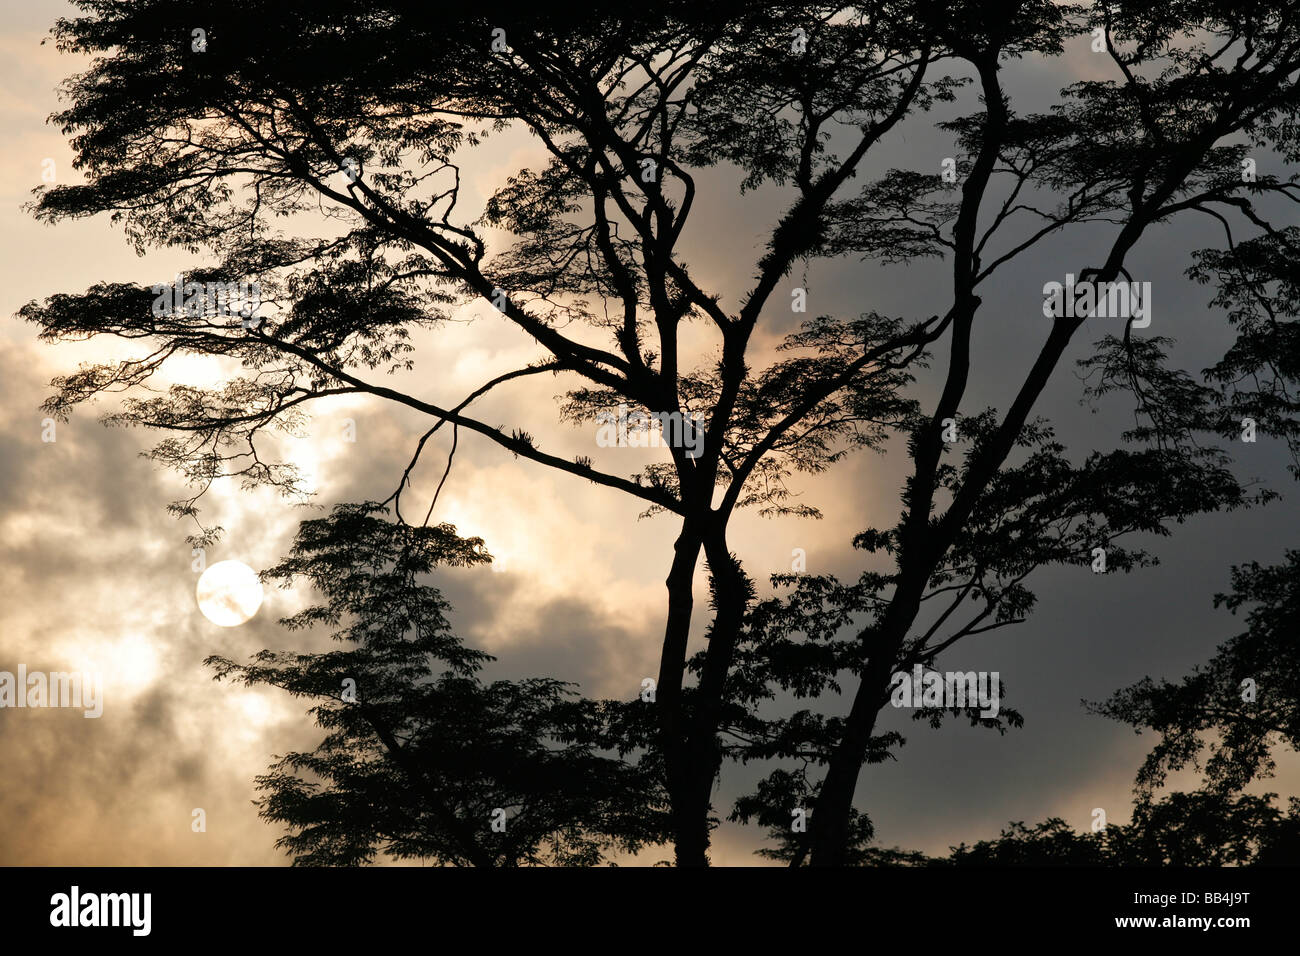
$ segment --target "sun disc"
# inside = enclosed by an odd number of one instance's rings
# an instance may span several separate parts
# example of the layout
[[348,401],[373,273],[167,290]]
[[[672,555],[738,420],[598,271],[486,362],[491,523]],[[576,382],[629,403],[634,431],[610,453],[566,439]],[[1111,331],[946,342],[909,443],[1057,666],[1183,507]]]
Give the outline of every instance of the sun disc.
[[206,618],[219,626],[230,627],[241,625],[253,617],[259,609],[263,599],[263,588],[255,572],[244,563],[236,560],[225,560],[212,565],[201,576],[196,587],[196,597],[199,608]]

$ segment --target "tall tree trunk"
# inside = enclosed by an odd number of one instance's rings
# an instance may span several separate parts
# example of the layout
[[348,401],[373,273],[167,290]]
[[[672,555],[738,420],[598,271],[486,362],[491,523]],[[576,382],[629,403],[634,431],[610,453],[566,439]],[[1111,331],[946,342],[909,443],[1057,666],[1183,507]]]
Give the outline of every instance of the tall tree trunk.
[[[728,553],[724,530],[716,529],[699,536],[687,520],[676,544],[674,562],[667,581],[669,593],[669,611],[657,696],[671,810],[677,866],[707,866],[710,841],[709,818],[712,807],[711,792],[722,760],[716,735],[723,712],[725,680],[733,659],[749,596],[748,581],[737,561]],[[693,600],[691,584],[700,550],[706,551],[712,576],[715,615],[710,627],[704,667],[693,695],[690,713],[684,708],[682,691]]]
[[[937,524],[930,523],[929,514],[935,488],[934,470],[937,459],[934,423],[952,407],[946,391],[928,435],[918,444],[910,507],[899,558],[900,581],[877,634],[840,743],[832,756],[809,830],[812,865],[842,865],[846,857],[849,816],[856,785],[897,655],[919,611],[920,601],[927,583],[981,495],[1008,456],[1033,407],[1082,320],[1056,321],[999,429],[979,459],[972,464],[951,505]],[[1111,281],[1118,272],[1123,250],[1130,248],[1138,235],[1127,227],[1117,241],[1106,267],[1099,274],[1102,280]],[[969,333],[968,320],[956,324],[954,355],[966,359],[966,345],[955,341]]]
[[712,808],[712,788],[720,768],[722,757],[717,738],[724,708],[725,683],[733,660],[750,593],[749,582],[739,563],[728,551],[724,529],[719,529],[705,537],[704,547],[709,562],[715,616],[710,628],[703,667],[695,694],[688,744],[690,759],[690,798],[693,802],[692,813],[706,825]]
[[690,756],[686,744],[686,730],[682,704],[682,691],[690,626],[693,612],[693,575],[702,545],[702,537],[694,522],[687,518],[675,543],[673,562],[665,583],[668,591],[668,609],[655,702],[660,726],[660,745],[664,758],[677,866],[707,866],[708,833],[707,818],[697,819],[691,794]]
[[907,586],[907,594],[897,594],[878,633],[847,719],[843,735],[831,759],[809,823],[810,866],[843,866],[847,858],[850,816],[858,778],[866,758],[878,715],[888,696],[888,687],[902,643],[919,610],[921,589],[900,581],[900,590]]

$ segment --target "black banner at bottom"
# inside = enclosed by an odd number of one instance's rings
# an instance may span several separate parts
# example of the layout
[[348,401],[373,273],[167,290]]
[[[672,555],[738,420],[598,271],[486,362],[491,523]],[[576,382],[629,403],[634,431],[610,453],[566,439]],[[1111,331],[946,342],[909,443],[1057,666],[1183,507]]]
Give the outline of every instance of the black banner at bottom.
[[394,934],[464,942],[511,939],[597,950],[647,937],[682,945],[711,939],[734,945],[756,940],[770,945],[784,935],[815,943],[837,929],[865,942],[895,940],[899,934],[916,945],[976,946],[1019,936],[1185,938],[1194,933],[1226,943],[1261,930],[1271,938],[1295,923],[1289,907],[1295,869],[898,868],[837,870],[612,868],[581,870],[533,869],[490,871],[405,867],[357,869],[217,868],[0,868],[0,910],[6,941],[43,938],[81,944],[97,939],[127,946],[187,942],[374,942]]

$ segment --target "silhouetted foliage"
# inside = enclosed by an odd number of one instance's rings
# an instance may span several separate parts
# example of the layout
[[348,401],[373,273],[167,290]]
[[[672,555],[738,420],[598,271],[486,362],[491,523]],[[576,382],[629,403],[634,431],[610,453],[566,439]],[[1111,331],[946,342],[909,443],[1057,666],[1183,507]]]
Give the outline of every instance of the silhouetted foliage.
[[1300,864],[1300,799],[1292,798],[1286,813],[1273,805],[1277,794],[1225,796],[1202,791],[1173,793],[1159,802],[1139,805],[1130,825],[1110,824],[1100,831],[1082,833],[1071,830],[1063,820],[1055,817],[1033,827],[1013,822],[997,839],[953,848],[950,857],[933,862],[967,865],[1223,866]]
[[287,754],[258,779],[262,816],[291,830],[279,843],[299,865],[355,865],[375,861],[376,855],[475,866],[536,864],[593,865],[611,848],[631,850],[664,839],[654,780],[606,750],[614,748],[597,705],[575,699],[569,684],[542,678],[484,683],[475,675],[490,656],[467,648],[452,634],[441,593],[420,580],[438,567],[471,566],[491,559],[478,538],[459,538],[451,526],[413,527],[383,519],[378,505],[337,506],[329,517],[303,522],[290,556],[263,576],[284,586],[305,582],[326,598],[281,622],[293,632],[326,625],[343,648],[319,654],[263,650],[246,666],[218,656],[207,658],[219,678],[275,687],[318,702],[309,712],[328,734],[313,752]]
[[1232,592],[1215,596],[1215,604],[1235,611],[1248,606],[1245,631],[1223,643],[1211,660],[1177,683],[1146,678],[1092,708],[1096,712],[1160,735],[1160,740],[1147,758],[1138,776],[1139,792],[1149,794],[1164,784],[1168,773],[1188,767],[1204,772],[1207,786],[1217,792],[1236,793],[1258,778],[1271,776],[1275,765],[1273,754],[1279,746],[1300,750],[1300,657],[1295,646],[1300,629],[1300,551],[1289,551],[1284,564],[1263,568],[1256,562],[1232,569]]
[[[1027,620],[1037,599],[1025,582],[1036,568],[1053,565],[1089,566],[1094,547],[1104,547],[1109,571],[1127,571],[1155,562],[1145,550],[1123,546],[1123,539],[1136,533],[1169,535],[1169,524],[1202,512],[1239,507],[1249,500],[1218,451],[1159,448],[1092,453],[1078,466],[1071,465],[1045,423],[1027,425],[1020,436],[1021,461],[1003,468],[991,481],[942,563],[932,572],[931,585],[921,600],[938,604],[931,623],[899,646],[888,672],[909,672],[916,664],[934,670],[945,651],[967,638]],[[788,595],[757,603],[748,621],[734,672],[732,694],[739,701],[724,726],[737,740],[727,751],[738,760],[779,759],[802,761],[798,788],[786,770],[775,771],[759,793],[738,803],[737,818],[765,821],[781,807],[813,807],[821,785],[811,772],[833,760],[844,720],[804,708],[779,719],[761,719],[758,704],[780,692],[814,700],[842,693],[844,685],[865,670],[861,643],[880,627],[898,577],[868,570],[853,584],[842,583],[833,576],[779,575],[773,582],[790,587]],[[1016,708],[1003,705],[996,717],[981,717],[979,705],[957,708],[916,707],[911,717],[939,728],[946,713],[1003,732],[1024,722]],[[893,552],[903,531],[898,527],[884,532],[872,528],[856,536],[855,545],[869,554]],[[965,468],[976,459],[996,424],[991,413],[963,422],[970,435]],[[872,737],[864,762],[879,763],[906,740],[893,731]],[[962,469],[944,464],[937,475],[944,489],[955,493],[961,485]],[[879,712],[888,704],[889,688],[883,685],[873,707]],[[753,802],[776,798],[767,814],[755,814]],[[787,826],[769,831],[780,842],[790,839]],[[862,847],[861,830],[849,845]],[[798,853],[783,858],[802,863]]]

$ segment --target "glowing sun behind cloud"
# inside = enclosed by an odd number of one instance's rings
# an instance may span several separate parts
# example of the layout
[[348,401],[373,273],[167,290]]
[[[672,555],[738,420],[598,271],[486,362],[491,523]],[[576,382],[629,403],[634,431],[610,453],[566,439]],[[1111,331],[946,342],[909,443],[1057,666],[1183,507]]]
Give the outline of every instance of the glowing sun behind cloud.
[[196,598],[200,610],[209,620],[220,626],[231,627],[243,624],[255,615],[263,600],[263,588],[255,572],[245,564],[236,560],[225,560],[212,565],[201,575],[196,588]]

